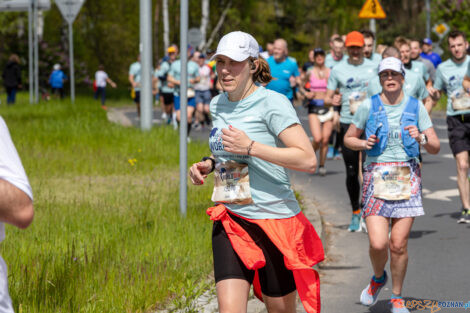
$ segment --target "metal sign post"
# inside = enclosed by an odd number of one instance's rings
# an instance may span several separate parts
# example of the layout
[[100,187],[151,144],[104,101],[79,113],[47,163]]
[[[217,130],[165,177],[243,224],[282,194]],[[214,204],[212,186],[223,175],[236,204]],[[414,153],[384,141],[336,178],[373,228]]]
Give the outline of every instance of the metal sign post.
[[70,78],[71,102],[74,103],[75,99],[75,88],[74,67],[73,44],[73,23],[85,0],[55,0],[56,3],[63,17],[68,23],[69,41],[69,56]]
[[181,69],[180,90],[180,147],[180,211],[183,216],[186,216],[187,208],[187,125],[187,93],[188,77],[187,73],[188,53],[188,0],[181,0],[180,15],[180,45],[181,49],[180,58]]
[[[37,14],[38,10],[50,10],[50,0],[2,0],[0,3],[0,11],[28,11],[28,50],[29,84],[30,103],[37,102],[38,100],[38,47],[37,28]],[[33,33],[33,28],[34,30],[34,36]]]
[[39,61],[38,40],[39,42],[38,34],[37,29],[38,31],[38,0],[33,0],[33,38],[34,44],[33,42],[34,51],[33,49],[34,59],[34,103],[38,103],[39,99],[39,67],[38,65]]
[[153,70],[152,61],[152,29],[151,25],[152,17],[152,0],[140,0],[140,30],[141,52],[141,79],[140,102],[141,113],[140,120],[142,130],[150,130],[152,126],[153,115],[152,108],[152,68]]
[[33,18],[33,1],[35,0],[31,0],[28,7],[28,55],[29,59],[28,63],[29,71],[29,103],[32,104],[33,102],[33,91],[34,91],[33,87],[34,83],[33,66],[33,24],[32,26]]

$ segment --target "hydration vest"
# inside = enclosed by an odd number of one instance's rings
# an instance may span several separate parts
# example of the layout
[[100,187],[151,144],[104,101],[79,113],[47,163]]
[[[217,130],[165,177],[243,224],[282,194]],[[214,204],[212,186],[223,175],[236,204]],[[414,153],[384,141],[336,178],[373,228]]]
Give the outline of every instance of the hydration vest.
[[[371,107],[368,120],[367,120],[365,133],[367,139],[372,135],[376,135],[379,140],[370,150],[366,150],[367,155],[372,156],[377,156],[381,155],[387,146],[389,129],[388,120],[385,109],[378,94],[376,94],[371,99]],[[403,112],[400,120],[401,136],[406,154],[410,157],[419,157],[419,143],[409,135],[409,132],[403,128],[412,125],[418,126],[419,112],[419,103],[417,99],[410,96]]]

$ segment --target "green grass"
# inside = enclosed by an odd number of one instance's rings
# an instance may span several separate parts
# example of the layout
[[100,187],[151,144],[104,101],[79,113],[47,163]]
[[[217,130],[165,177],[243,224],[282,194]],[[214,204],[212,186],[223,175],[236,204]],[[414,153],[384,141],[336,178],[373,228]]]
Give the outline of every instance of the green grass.
[[[178,137],[175,131],[167,127],[156,127],[147,132],[111,124],[107,121],[105,113],[96,102],[84,97],[78,97],[74,106],[67,101],[51,101],[33,105],[26,104],[27,95],[22,94],[17,105],[10,107],[0,106],[0,114],[6,121],[31,183],[35,198],[35,219],[28,229],[22,231],[7,225],[7,237],[0,247],[0,252],[8,264],[10,291],[16,312],[149,312],[172,302],[184,307],[192,297],[206,288],[212,262],[210,243],[211,223],[204,211],[210,204],[211,184],[199,188],[190,186],[188,190],[188,212],[186,218],[180,216],[178,204],[179,173]],[[188,149],[188,165],[209,153],[207,145],[192,143]]]
[[444,93],[443,92],[441,97],[434,108],[433,107],[433,111],[441,111],[446,112],[447,106],[447,95]]

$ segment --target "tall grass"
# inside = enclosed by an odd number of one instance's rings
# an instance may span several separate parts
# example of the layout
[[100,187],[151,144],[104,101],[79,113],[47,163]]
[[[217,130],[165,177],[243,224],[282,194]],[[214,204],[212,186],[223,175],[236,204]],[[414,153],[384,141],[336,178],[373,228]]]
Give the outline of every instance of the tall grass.
[[[23,231],[7,226],[7,239],[1,244],[0,252],[8,264],[10,292],[17,312],[148,312],[168,304],[173,299],[187,299],[206,287],[206,278],[211,268],[210,236],[211,226],[204,209],[210,205],[211,184],[200,188],[189,187],[187,218],[180,216],[178,205],[178,137],[176,132],[166,127],[156,127],[147,132],[111,124],[97,102],[79,97],[74,105],[66,101],[51,101],[35,105],[19,103],[11,107],[1,106],[0,114],[6,121],[31,183],[35,198],[35,219],[29,229]],[[207,145],[194,143],[189,145],[188,163],[193,163],[209,153]],[[186,302],[178,300],[179,305],[184,306]]]

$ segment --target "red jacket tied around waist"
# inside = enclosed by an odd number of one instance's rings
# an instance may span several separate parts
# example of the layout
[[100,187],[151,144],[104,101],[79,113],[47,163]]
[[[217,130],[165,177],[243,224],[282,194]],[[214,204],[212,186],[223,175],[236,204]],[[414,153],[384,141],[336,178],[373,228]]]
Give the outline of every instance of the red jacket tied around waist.
[[[312,267],[316,264],[324,260],[324,253],[322,243],[314,228],[302,212],[293,217],[285,219],[249,219],[236,215],[242,218],[261,227],[266,234],[283,255],[286,268],[292,271],[299,296],[305,309],[309,313],[320,313],[320,286],[319,275]],[[252,270],[256,270],[265,266],[266,261],[262,251],[243,228],[231,218],[226,207],[220,203],[218,206],[208,208],[206,212],[212,221],[221,221],[228,236],[234,250],[248,269]],[[257,270],[255,276],[253,283],[255,295],[262,301],[261,292]]]

